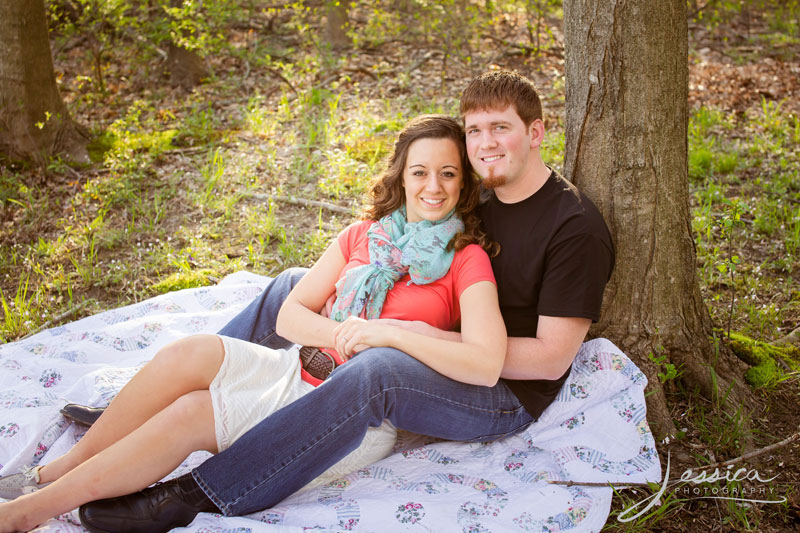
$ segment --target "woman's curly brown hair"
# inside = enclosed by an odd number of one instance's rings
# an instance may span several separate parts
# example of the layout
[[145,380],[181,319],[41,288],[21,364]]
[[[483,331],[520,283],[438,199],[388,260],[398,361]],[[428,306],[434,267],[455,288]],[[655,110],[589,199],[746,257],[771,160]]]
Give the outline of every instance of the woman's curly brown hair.
[[399,134],[385,170],[373,183],[369,192],[369,205],[365,209],[365,219],[378,220],[403,206],[405,202],[403,175],[410,146],[416,140],[428,138],[453,140],[458,148],[462,172],[463,187],[455,210],[464,222],[465,230],[455,236],[448,246],[458,251],[473,243],[478,244],[492,256],[497,254],[498,245],[486,237],[476,212],[480,197],[479,181],[469,161],[464,140],[464,131],[460,123],[454,119],[443,115],[422,115],[411,120]]

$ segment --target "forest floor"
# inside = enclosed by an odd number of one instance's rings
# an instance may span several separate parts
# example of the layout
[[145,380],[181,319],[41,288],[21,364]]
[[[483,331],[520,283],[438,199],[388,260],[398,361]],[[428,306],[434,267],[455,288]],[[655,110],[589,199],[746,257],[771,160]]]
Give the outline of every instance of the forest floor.
[[[402,29],[376,31],[371,15],[356,10],[351,16],[359,40],[357,48],[334,54],[319,47],[319,22],[281,9],[252,12],[226,28],[226,47],[206,58],[212,72],[207,81],[191,90],[171,86],[160,52],[123,33],[102,52],[99,83],[91,39],[82,33],[53,33],[54,61],[61,91],[74,118],[91,131],[93,164],[76,169],[57,159],[40,168],[8,164],[0,168],[0,342],[17,340],[40,329],[181,288],[214,283],[226,274],[245,269],[269,276],[294,265],[310,265],[331,238],[357,215],[370,177],[377,175],[394,135],[408,118],[423,112],[457,113],[458,96],[469,79],[491,65],[513,68],[534,79],[541,90],[548,129],[545,157],[560,169],[564,148],[564,53],[558,18],[544,19],[548,31],[538,52],[526,54],[527,32],[519,14],[493,18],[489,34],[453,43],[457,30],[437,35],[404,35]],[[800,327],[800,40],[796,30],[775,29],[774,18],[730,16],[714,27],[694,22],[690,26],[690,190],[699,278],[721,343],[733,332],[757,355]],[[626,524],[616,521],[618,512],[656,492],[657,488],[619,491],[606,529],[620,531],[794,531],[800,529],[800,440],[794,440],[721,472],[745,468],[752,479],[672,486],[646,518]],[[683,472],[740,456],[748,436],[758,449],[780,442],[800,430],[797,334],[787,340],[788,349],[752,375],[755,402],[742,417],[731,417],[680,383],[680,369],[665,368],[664,380],[679,433],[659,444],[663,464],[671,457],[670,480],[677,481]],[[710,491],[736,488],[742,499],[786,499],[782,504],[710,499],[691,491],[698,487]],[[299,205],[297,198],[322,202],[322,206]],[[387,24],[397,23],[397,15],[386,14]]]

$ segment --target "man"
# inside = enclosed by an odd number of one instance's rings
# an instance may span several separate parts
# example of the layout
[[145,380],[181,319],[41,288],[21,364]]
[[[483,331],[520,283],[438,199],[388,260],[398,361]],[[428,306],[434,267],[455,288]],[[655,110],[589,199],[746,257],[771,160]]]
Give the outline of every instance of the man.
[[[501,380],[491,388],[455,382],[396,350],[382,347],[365,350],[330,374],[328,382],[264,420],[225,451],[209,459],[190,474],[132,495],[85,504],[81,509],[81,521],[92,531],[164,531],[190,522],[198,512],[208,511],[237,516],[270,507],[305,485],[359,445],[368,427],[390,420],[397,428],[450,440],[489,441],[514,433],[533,423],[557,395],[592,321],[599,318],[603,290],[613,268],[614,254],[608,230],[595,206],[574,187],[546,166],[539,153],[545,131],[539,98],[531,81],[508,71],[492,71],[473,79],[460,99],[469,159],[483,179],[488,197],[479,211],[489,238],[500,244],[500,253],[492,259],[504,321],[509,335],[508,349]],[[303,272],[294,269],[278,276],[264,293],[219,333],[278,347],[288,343],[275,334],[275,317],[283,299]],[[460,336],[416,322],[401,325],[434,336]]]

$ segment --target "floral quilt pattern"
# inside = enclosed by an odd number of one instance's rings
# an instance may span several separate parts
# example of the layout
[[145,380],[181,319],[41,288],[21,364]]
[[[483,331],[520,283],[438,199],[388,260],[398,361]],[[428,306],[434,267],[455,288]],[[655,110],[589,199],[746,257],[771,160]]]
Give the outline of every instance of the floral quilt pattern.
[[[203,513],[185,530],[199,532],[402,531],[495,532],[499,531],[578,532],[600,531],[608,517],[612,495],[610,487],[552,485],[553,480],[614,483],[660,481],[661,469],[652,434],[646,422],[644,397],[645,377],[629,359],[607,339],[597,339],[584,344],[556,401],[525,432],[491,443],[465,443],[445,442],[401,431],[394,454],[381,461],[326,484],[298,492],[272,508],[242,518]],[[17,472],[23,465],[44,464],[67,451],[85,432],[61,417],[57,411],[69,401],[104,407],[139,368],[163,345],[188,334],[217,331],[263,289],[270,279],[245,272],[230,275],[217,286],[174,292],[38,333],[30,338],[0,346],[0,475]],[[50,521],[37,531],[82,532],[75,510]],[[209,456],[204,451],[191,455],[170,477],[187,471]]]

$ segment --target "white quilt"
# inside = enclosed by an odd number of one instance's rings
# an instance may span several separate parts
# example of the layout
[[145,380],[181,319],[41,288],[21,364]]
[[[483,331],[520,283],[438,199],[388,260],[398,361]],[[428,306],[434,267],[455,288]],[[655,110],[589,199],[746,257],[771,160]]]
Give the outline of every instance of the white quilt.
[[[300,531],[492,531],[599,531],[607,520],[612,496],[610,487],[555,486],[547,480],[626,483],[660,480],[661,471],[652,435],[645,419],[645,376],[618,348],[604,338],[585,343],[559,396],[536,423],[518,435],[487,444],[441,442],[402,432],[393,456],[330,483],[295,494],[274,508],[244,517],[227,518],[214,514],[201,514],[186,530],[199,532]],[[21,341],[0,346],[0,475],[15,473],[25,464],[44,464],[62,454],[82,436],[81,428],[64,420],[57,412],[68,401],[104,407],[124,384],[163,344],[192,333],[217,331],[264,288],[270,279],[243,272],[226,277],[218,286],[174,292],[48,330]],[[82,531],[74,511],[47,522],[40,531]],[[192,455],[169,477],[186,471],[208,456],[204,451]]]

